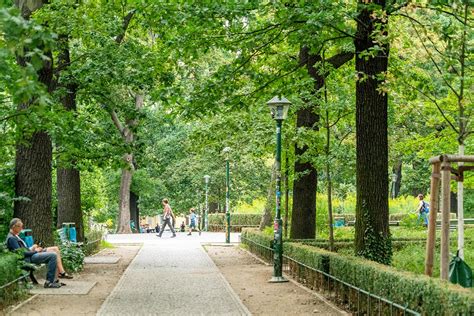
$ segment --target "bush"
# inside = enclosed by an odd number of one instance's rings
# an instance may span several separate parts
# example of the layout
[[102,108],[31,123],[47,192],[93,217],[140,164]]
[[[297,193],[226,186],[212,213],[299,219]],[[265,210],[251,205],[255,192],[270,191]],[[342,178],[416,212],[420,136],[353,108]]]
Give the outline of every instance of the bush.
[[3,286],[14,280],[18,278],[22,275],[22,270],[20,269],[21,263],[22,255],[17,254],[9,252],[7,249],[0,245],[0,307],[5,306],[9,303],[17,299],[22,296],[26,293],[24,286],[21,286],[17,283],[4,287]]
[[[240,214],[236,213],[231,215],[231,225],[246,226],[255,226],[259,225],[261,220],[262,214]],[[208,214],[208,225],[225,225],[225,214],[221,213],[214,214]]]
[[91,230],[85,234],[85,242],[82,248],[85,255],[90,255],[95,253],[100,250],[102,240],[104,235],[104,231],[102,230]]
[[64,268],[69,272],[77,272],[82,270],[84,262],[85,255],[83,251],[80,247],[76,245],[71,243],[67,243],[60,246],[61,255]]
[[472,291],[457,286],[451,285],[447,282],[421,275],[416,275],[412,273],[397,271],[393,268],[355,257],[336,254],[329,254],[329,260],[330,274],[344,281],[398,303],[409,308],[420,312],[425,315],[446,315],[469,314],[474,312],[474,296]]
[[[284,254],[306,265],[330,274],[339,279],[352,285],[395,302],[426,315],[455,315],[459,314],[468,315],[474,312],[474,294],[472,290],[466,289],[435,278],[430,278],[423,275],[415,275],[414,273],[398,271],[394,268],[357,257],[335,253],[309,246],[296,243],[286,242],[284,246]],[[245,229],[242,236],[261,244],[268,244],[271,238],[257,231]]]
[[246,228],[245,227],[242,231],[241,238],[246,238],[264,246],[268,247],[272,247],[273,240],[273,236],[267,233],[263,233],[256,229]]

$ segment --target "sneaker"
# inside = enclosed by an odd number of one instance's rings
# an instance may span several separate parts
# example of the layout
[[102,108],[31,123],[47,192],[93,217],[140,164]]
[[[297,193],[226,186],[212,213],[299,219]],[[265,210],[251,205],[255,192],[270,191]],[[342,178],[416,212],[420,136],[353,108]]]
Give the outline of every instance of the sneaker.
[[191,233],[186,234],[189,236],[191,236]]
[[53,282],[56,283],[57,283],[61,285],[62,286],[66,286],[66,284],[62,282],[58,281],[60,280],[58,279]]
[[176,236],[177,235],[173,235],[169,238],[175,238]]
[[162,237],[162,236],[158,234],[159,235],[155,235],[160,238]]
[[73,279],[73,276],[68,274],[65,272],[61,273],[60,272],[58,276],[59,278],[68,279]]
[[44,284],[44,288],[60,288],[61,286],[61,284],[59,283],[46,281]]

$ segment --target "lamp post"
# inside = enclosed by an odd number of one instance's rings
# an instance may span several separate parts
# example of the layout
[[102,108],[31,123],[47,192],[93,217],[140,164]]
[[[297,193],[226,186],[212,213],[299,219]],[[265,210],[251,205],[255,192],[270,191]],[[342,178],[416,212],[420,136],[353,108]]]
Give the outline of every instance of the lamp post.
[[229,163],[229,159],[231,148],[229,147],[225,147],[222,152],[223,152],[226,163],[226,202],[225,206],[226,228],[226,243],[230,243],[230,188],[230,178]]
[[281,203],[281,132],[282,122],[287,116],[289,105],[292,103],[284,97],[280,98],[276,96],[266,103],[270,107],[272,118],[276,120],[276,214],[274,222],[274,239],[273,243],[274,257],[274,269],[272,279],[268,282],[276,283],[289,281],[282,276],[283,251],[282,234]]
[[205,175],[204,177],[205,185],[205,203],[204,222],[204,230],[207,231],[208,231],[208,192],[208,185],[210,177],[209,175]]
[[396,196],[395,191],[397,179],[397,175],[398,174],[394,173],[392,175],[392,199],[395,199]]

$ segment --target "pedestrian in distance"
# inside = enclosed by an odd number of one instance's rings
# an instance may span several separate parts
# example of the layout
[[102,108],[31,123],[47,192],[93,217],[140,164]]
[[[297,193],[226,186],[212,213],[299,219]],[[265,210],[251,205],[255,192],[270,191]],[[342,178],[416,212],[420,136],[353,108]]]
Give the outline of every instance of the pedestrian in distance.
[[197,229],[199,233],[199,235],[201,235],[201,231],[197,226],[197,217],[195,213],[195,209],[191,207],[190,212],[189,218],[190,222],[189,227],[189,233],[186,235],[190,236],[192,234],[192,230],[195,229]]
[[157,236],[161,238],[163,233],[166,226],[167,225],[169,226],[171,231],[173,235],[170,237],[172,238],[176,237],[176,234],[172,222],[173,224],[174,215],[170,206],[169,203],[168,199],[164,199],[162,200],[163,210],[163,223],[160,232]]
[[419,221],[423,220],[423,224],[426,228],[428,226],[429,206],[429,204],[423,200],[424,198],[423,194],[419,194],[418,196],[419,202],[417,209],[418,215],[418,221]]

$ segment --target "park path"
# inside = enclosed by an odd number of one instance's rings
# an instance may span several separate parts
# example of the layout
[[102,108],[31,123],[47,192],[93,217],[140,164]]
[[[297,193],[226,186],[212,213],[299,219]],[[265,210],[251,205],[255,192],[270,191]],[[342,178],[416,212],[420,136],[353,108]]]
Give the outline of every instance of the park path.
[[[142,248],[129,266],[112,292],[98,311],[98,315],[149,315],[153,314],[166,315],[246,315],[250,314],[213,262],[202,248],[201,243],[215,243],[224,241],[224,234],[204,233],[200,237],[196,234],[187,237],[185,233],[178,233],[177,238],[170,238],[170,233],[166,231],[162,238],[158,238],[155,234],[109,235],[106,239],[112,243],[122,244],[133,243],[143,243]],[[231,242],[237,242],[238,234],[232,234]]]

